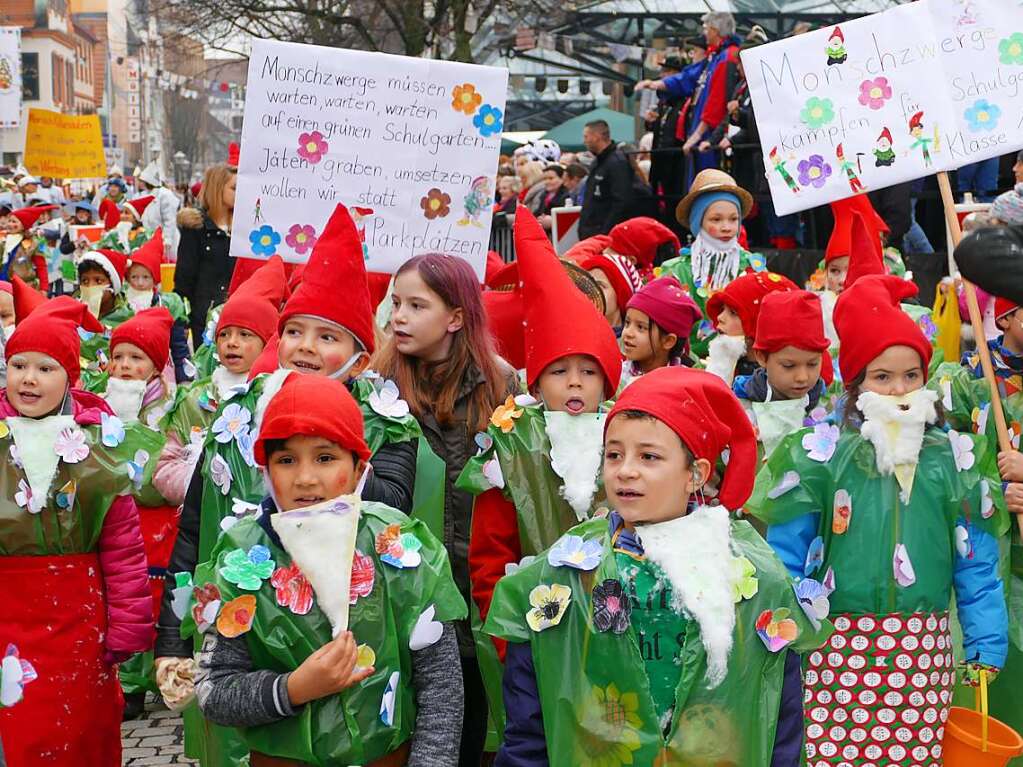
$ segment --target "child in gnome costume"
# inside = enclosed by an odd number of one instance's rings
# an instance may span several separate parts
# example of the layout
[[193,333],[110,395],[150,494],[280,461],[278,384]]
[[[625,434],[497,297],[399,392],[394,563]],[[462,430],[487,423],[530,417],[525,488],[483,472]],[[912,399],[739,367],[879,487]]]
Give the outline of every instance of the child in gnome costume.
[[703,316],[696,303],[673,276],[666,276],[654,280],[643,287],[632,296],[627,305],[621,339],[626,363],[623,370],[622,383],[626,385],[639,376],[661,367],[682,365],[691,366],[693,361],[689,358],[691,330]]
[[[811,653],[807,673],[806,752],[813,765],[886,763],[940,765],[944,726],[956,677],[948,612],[953,589],[964,638],[965,670],[971,680],[1002,667],[1006,656],[1007,615],[998,568],[998,541],[1008,524],[993,451],[985,441],[970,434],[944,431],[938,425],[937,394],[924,387],[932,348],[916,324],[899,308],[899,301],[915,294],[915,286],[894,276],[869,275],[844,290],[836,306],[835,321],[841,340],[840,366],[849,397],[841,427],[823,422],[785,438],[761,471],[747,510],[769,525],[768,539],[793,575],[801,578],[796,591],[814,619],[832,618],[837,632],[826,652]],[[845,723],[837,734],[830,722]]]
[[45,293],[49,288],[49,281],[46,258],[42,252],[34,233],[33,227],[43,214],[58,207],[54,205],[41,205],[14,210],[7,216],[4,262],[0,275],[0,279],[9,280],[16,275],[33,287]]
[[156,486],[169,501],[179,504],[183,502],[188,484],[192,478],[207,431],[214,421],[220,402],[228,400],[237,393],[237,387],[246,388],[250,371],[269,341],[276,338],[280,309],[287,295],[287,288],[284,264],[280,256],[275,255],[268,260],[232,294],[219,314],[215,335],[218,364],[211,374],[185,387],[178,387],[175,399],[161,425],[167,437],[167,443],[161,455],[154,479]]
[[152,237],[139,248],[131,253],[124,280],[124,294],[128,307],[135,312],[162,305],[169,311],[174,321],[170,341],[171,358],[174,366],[174,380],[177,384],[191,381],[190,372],[192,368],[188,344],[189,316],[189,306],[187,301],[176,293],[163,291],[161,285],[161,267],[163,256],[162,230],[157,229]]
[[828,350],[829,343],[824,334],[820,300],[815,294],[800,290],[771,292],[762,299],[752,350],[759,367],[750,375],[737,376],[733,384],[733,392],[751,412],[765,460],[784,437],[803,427],[805,417],[817,408],[833,378],[832,363]]
[[148,480],[140,454],[156,450],[157,434],[121,430],[103,400],[74,387],[79,377],[79,328],[97,332],[99,325],[81,304],[66,296],[36,305],[7,342],[8,382],[0,401],[3,437],[0,442],[0,570],[5,586],[5,607],[0,613],[0,635],[17,647],[21,658],[37,671],[28,695],[16,707],[0,709],[0,733],[9,767],[77,767],[84,764],[111,767],[121,764],[121,699],[115,665],[152,642],[152,604],[146,581],[146,563],[133,491]]
[[[784,566],[747,522],[730,520],[728,511],[738,509],[752,490],[757,448],[752,428],[739,403],[718,377],[676,366],[654,370],[626,388],[604,422],[604,484],[613,512],[573,528],[551,549],[498,583],[485,629],[508,642],[504,688],[509,721],[498,763],[521,765],[636,764],[724,764],[754,767],[796,763],[800,749],[799,719],[802,711],[798,656],[789,654],[817,648],[831,631],[826,622],[812,622],[802,613]],[[718,497],[723,506],[704,506],[702,489],[723,450],[731,454]]]
[[623,328],[626,307],[635,293],[642,288],[644,282],[634,263],[625,256],[610,252],[606,249],[599,252],[585,252],[577,259],[577,263],[595,279],[604,294],[605,304],[605,318],[616,334],[620,336]]
[[[158,626],[157,655],[158,682],[172,691],[167,703],[181,703],[178,667],[193,654],[193,636],[182,637],[180,627],[187,605],[188,581],[198,565],[208,560],[221,532],[244,517],[257,514],[266,489],[263,475],[255,464],[253,445],[265,408],[290,371],[335,379],[348,384],[363,409],[366,437],[372,453],[370,472],[362,496],[410,512],[417,475],[417,458],[422,447],[421,431],[393,384],[379,378],[355,379],[366,367],[375,346],[374,323],[360,239],[346,207],[339,205],[318,240],[300,283],[282,310],[277,327],[281,337],[271,373],[262,373],[220,403],[186,494]],[[241,765],[247,753],[230,731],[199,720],[193,708],[186,712],[186,750],[206,767]],[[438,502],[434,493],[433,504],[417,505],[417,513],[433,513]],[[175,590],[185,593],[184,601],[174,601]]]
[[[998,453],[998,470],[1003,484],[1007,507],[1010,513],[1023,513],[1023,455],[1019,451],[1018,442],[1023,422],[1023,308],[1008,299],[996,298],[994,312],[1000,335],[987,341],[999,388],[1005,417],[1016,451]],[[1023,550],[1018,525],[1014,522],[1006,533],[1008,552],[1002,549],[1002,573],[1006,586],[1006,599],[1009,611],[1009,642],[1007,659],[997,683],[990,689],[990,714],[1019,731],[1023,729],[1023,615],[1019,598],[1023,591]],[[936,369],[929,385],[940,395],[948,424],[958,431],[983,435],[993,452],[999,449],[994,417],[992,413],[990,392],[976,351],[965,354],[961,365],[946,362]],[[1023,759],[1016,759],[1009,764],[1023,763]]]
[[153,199],[151,195],[124,202],[119,208],[113,208],[108,211],[111,220],[116,223],[112,226],[108,226],[106,231],[96,244],[96,249],[110,249],[128,254],[135,251],[144,245],[153,235],[153,231],[144,227],[141,222],[141,216]]
[[608,246],[605,252],[624,256],[635,266],[644,282],[654,279],[654,268],[664,262],[677,257],[681,246],[677,235],[662,223],[653,218],[643,216],[629,219],[614,226],[608,234]]
[[762,300],[772,292],[797,290],[798,286],[783,275],[765,271],[745,274],[732,281],[722,290],[711,296],[705,305],[709,320],[714,323],[718,334],[709,342],[706,369],[722,378],[730,386],[735,376],[752,375],[757,367],[755,357],[751,354]]
[[676,215],[679,222],[693,233],[694,239],[690,246],[682,250],[681,255],[662,264],[660,275],[674,275],[695,300],[705,317],[705,322],[697,326],[692,341],[693,352],[700,358],[706,356],[708,339],[714,334],[713,325],[716,318],[705,311],[706,303],[711,295],[727,286],[730,282],[743,273],[765,270],[765,258],[746,250],[739,241],[743,219],[750,213],[753,203],[750,193],[738,186],[730,175],[720,170],[706,168],[697,175],[688,193],[677,206]]
[[361,410],[342,383],[334,380],[290,372],[267,406],[254,447],[255,460],[266,472],[270,496],[262,505],[263,515],[231,526],[196,575],[198,599],[188,619],[204,635],[195,692],[207,718],[236,728],[251,752],[251,766],[421,765],[456,766],[463,698],[453,621],[466,617],[466,607],[454,583],[445,549],[426,526],[385,505],[359,499],[359,479],[371,454],[363,435]]

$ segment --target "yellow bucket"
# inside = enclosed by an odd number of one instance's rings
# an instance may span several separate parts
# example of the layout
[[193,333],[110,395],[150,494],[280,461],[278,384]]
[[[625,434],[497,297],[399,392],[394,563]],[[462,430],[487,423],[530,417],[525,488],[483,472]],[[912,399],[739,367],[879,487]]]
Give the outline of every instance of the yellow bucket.
[[161,288],[163,292],[172,292],[174,288],[175,274],[176,264],[170,263],[161,263]]

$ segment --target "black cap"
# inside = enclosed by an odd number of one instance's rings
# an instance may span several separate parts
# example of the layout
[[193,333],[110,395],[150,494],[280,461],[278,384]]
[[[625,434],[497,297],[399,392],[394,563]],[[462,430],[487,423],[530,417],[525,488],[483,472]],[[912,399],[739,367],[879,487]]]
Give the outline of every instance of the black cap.
[[663,70],[667,69],[678,72],[682,71],[683,67],[682,62],[680,57],[676,55],[671,55],[666,57],[661,63],[660,68]]

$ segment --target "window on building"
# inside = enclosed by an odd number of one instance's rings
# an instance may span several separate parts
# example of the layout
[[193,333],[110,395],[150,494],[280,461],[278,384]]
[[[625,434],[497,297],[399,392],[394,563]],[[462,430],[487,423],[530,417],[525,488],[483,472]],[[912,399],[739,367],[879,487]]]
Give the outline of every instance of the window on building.
[[51,53],[52,91],[52,99],[56,107],[64,104],[64,97],[65,93],[63,83],[64,75],[64,71],[60,57],[55,53]]
[[40,98],[39,85],[39,57],[38,53],[32,52],[22,52],[21,57],[22,79],[22,98],[26,101],[38,101]]

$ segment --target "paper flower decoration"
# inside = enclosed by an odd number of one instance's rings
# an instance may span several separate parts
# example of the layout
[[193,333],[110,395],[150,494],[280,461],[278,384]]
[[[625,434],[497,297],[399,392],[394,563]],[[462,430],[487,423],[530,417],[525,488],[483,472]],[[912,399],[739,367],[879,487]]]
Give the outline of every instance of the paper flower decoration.
[[841,535],[847,532],[851,520],[852,506],[852,502],[850,494],[844,489],[840,489],[836,491],[833,502],[832,532],[836,535]]
[[509,395],[504,404],[497,407],[492,415],[490,420],[491,424],[500,429],[505,433],[509,433],[514,430],[515,425],[514,421],[523,415],[524,410],[517,408],[513,396]]
[[140,490],[144,482],[145,472],[145,467],[151,457],[148,452],[140,449],[135,454],[132,460],[127,463],[127,470],[128,476],[136,490]]
[[278,606],[287,607],[295,615],[307,615],[313,606],[313,590],[311,585],[294,562],[290,566],[277,568],[271,576],[270,583],[275,589],[275,596]]
[[420,549],[422,545],[418,538],[412,533],[402,533],[399,524],[392,524],[376,536],[376,548],[382,562],[400,569],[413,568],[418,566],[421,561]]
[[500,463],[496,457],[494,457],[484,463],[482,470],[483,475],[493,488],[502,489],[505,487],[505,482],[502,469]]
[[252,595],[242,595],[224,604],[216,622],[219,633],[226,638],[235,638],[246,633],[251,629],[256,611],[256,598]]
[[410,411],[407,402],[400,398],[399,390],[394,381],[386,380],[379,388],[375,388],[368,396],[368,403],[373,411],[385,417],[395,419],[401,419],[408,415]]
[[932,342],[937,338],[938,332],[938,328],[929,314],[923,314],[919,319],[917,323],[920,328],[929,341]]
[[252,419],[252,414],[248,409],[236,403],[231,403],[225,407],[220,417],[215,420],[211,428],[217,442],[225,444],[237,438],[239,434],[248,431],[248,427]]
[[800,114],[801,121],[809,128],[813,130],[819,129],[833,120],[835,115],[832,100],[826,98],[810,97],[806,102],[804,107]]
[[114,448],[120,445],[125,439],[125,428],[121,419],[114,415],[103,413],[101,415],[101,441],[103,445],[110,448]]
[[1016,32],[1006,38],[1000,40],[998,46],[999,56],[999,60],[1002,64],[1023,66],[1023,33]]
[[354,605],[361,598],[371,595],[375,582],[375,568],[373,559],[360,551],[356,550],[353,557],[350,586],[350,604]]
[[237,436],[236,443],[239,453],[247,465],[256,469],[256,463],[254,455],[255,433],[249,429],[243,429]]
[[[633,754],[642,747],[642,740],[639,734],[643,727],[643,720],[640,714],[639,695],[635,692],[621,692],[614,682],[605,687],[593,686],[590,695],[583,700],[577,715],[579,719],[579,732],[586,734],[579,739],[580,752],[576,763],[590,767],[619,767],[643,764]],[[663,765],[653,761],[650,767],[665,767],[676,763],[668,756]]]
[[892,98],[893,92],[890,83],[886,77],[878,77],[871,80],[865,80],[861,82],[859,89],[859,103],[870,108],[872,110],[879,110],[884,107],[885,103]]
[[990,488],[986,479],[980,479],[980,486],[981,492],[980,511],[982,518],[987,519],[993,516],[995,510]]
[[538,632],[559,624],[566,611],[571,598],[571,589],[563,584],[554,584],[550,585],[540,584],[530,592],[529,601],[532,608],[526,614],[526,622],[533,631]]
[[957,525],[954,530],[954,534],[956,549],[959,556],[964,559],[968,559],[971,553],[971,548],[968,530],[962,525]]
[[988,417],[990,410],[990,403],[986,403],[981,406],[972,408],[971,415],[972,429],[975,434],[982,434],[986,432]]
[[452,93],[452,108],[467,115],[472,115],[482,102],[482,95],[477,92],[473,84],[466,83],[454,87]]
[[478,454],[481,454],[491,449],[494,443],[492,437],[485,432],[479,432],[474,436],[474,440],[478,448]]
[[772,500],[780,497],[796,487],[800,484],[800,477],[797,471],[787,471],[775,486],[767,493],[767,497]]
[[964,111],[964,118],[967,122],[970,130],[974,132],[990,132],[997,128],[999,119],[1002,114],[1001,108],[985,99],[979,99]]
[[219,588],[213,583],[209,583],[201,587],[195,587],[193,591],[194,603],[191,610],[192,617],[200,633],[207,631],[215,622],[220,610],[222,597]]
[[226,532],[243,519],[248,518],[258,519],[262,512],[261,507],[257,504],[250,503],[235,497],[232,501],[231,515],[221,520],[220,525],[221,530]]
[[905,588],[914,585],[916,578],[914,569],[905,545],[900,543],[895,546],[893,557],[893,571],[894,577],[898,585]]
[[503,111],[489,104],[483,104],[473,119],[473,124],[478,130],[482,137],[487,137],[498,134],[503,130]]
[[436,610],[435,605],[431,604],[420,615],[410,635],[410,650],[415,651],[421,650],[433,645],[441,638],[443,627],[441,623],[435,619]]
[[797,600],[815,629],[819,629],[821,621],[827,618],[830,613],[830,604],[829,597],[833,589],[829,589],[823,584],[813,579],[806,578],[793,585]]
[[947,375],[941,377],[939,381],[939,386],[941,393],[941,398],[942,406],[947,410],[952,410],[953,406],[951,382],[951,378]]
[[179,621],[184,619],[190,605],[193,587],[192,575],[187,572],[179,572],[174,574],[175,580],[175,586],[172,590],[172,599],[171,603],[172,611]]
[[270,224],[265,224],[259,228],[250,232],[249,237],[251,249],[253,254],[259,256],[273,256],[281,242],[281,236]]
[[382,696],[380,710],[380,718],[383,724],[388,727],[393,726],[396,693],[400,677],[400,672],[394,671],[389,678]]
[[953,453],[957,470],[961,472],[968,470],[975,465],[974,444],[972,438],[967,434],[963,434],[951,429],[948,433],[949,440]]
[[810,459],[820,462],[826,462],[830,460],[836,449],[840,434],[840,430],[836,425],[824,423],[815,424],[812,432],[805,434],[802,439],[802,445],[807,452]]
[[760,254],[750,254],[748,259],[749,267],[755,272],[765,271],[767,267],[766,260],[764,256]]
[[446,217],[450,212],[451,196],[437,188],[431,188],[427,193],[420,201],[420,206],[424,212],[424,217],[429,220]]
[[509,575],[527,566],[536,560],[536,556],[528,555],[522,558],[519,562],[510,562],[505,564],[505,575]]
[[26,480],[22,478],[19,480],[18,489],[15,494],[14,499],[18,506],[25,508],[31,513],[39,513],[42,509],[43,499],[37,499],[33,494]]
[[619,579],[606,579],[594,587],[592,594],[593,612],[593,624],[597,631],[602,632],[612,631],[617,634],[623,633],[629,628],[632,608],[630,599],[625,593]]
[[822,566],[824,557],[824,542],[822,536],[817,536],[811,543],[808,549],[804,566],[804,576],[809,576]]
[[219,454],[215,454],[211,462],[210,467],[211,477],[216,487],[220,490],[221,494],[225,496],[229,494],[233,478],[230,467],[226,460]]
[[812,186],[815,188],[821,188],[826,184],[828,179],[832,174],[832,167],[825,160],[823,156],[815,154],[806,159],[799,162],[797,167],[798,173],[798,182],[803,186]]
[[37,679],[37,674],[31,663],[20,658],[18,648],[13,644],[8,644],[3,659],[0,663],[0,708],[12,707],[22,699],[25,685]]
[[288,233],[285,238],[285,243],[297,253],[301,255],[311,251],[317,241],[316,230],[310,225],[294,224],[290,226]]
[[357,646],[357,657],[355,665],[355,671],[362,671],[373,667],[376,661],[375,651],[368,644],[361,644]]
[[77,485],[76,481],[72,479],[65,483],[57,492],[55,496],[55,501],[58,508],[62,510],[68,510],[72,509],[76,495],[77,489]]
[[311,164],[315,165],[320,162],[329,149],[329,145],[320,131],[312,131],[307,133],[300,133],[298,141],[298,147],[297,154]]
[[600,563],[602,548],[600,541],[596,539],[584,540],[581,536],[573,535],[563,535],[548,552],[548,561],[551,566],[556,567],[565,566],[584,571],[594,570]]
[[67,428],[60,432],[54,444],[54,449],[57,455],[66,463],[73,464],[78,463],[85,459],[90,452],[85,433],[79,428]]
[[241,549],[234,549],[225,556],[224,563],[219,569],[220,575],[226,580],[247,591],[255,591],[260,589],[263,581],[270,577],[274,571],[274,562],[270,557],[270,552],[266,547],[258,544],[253,546],[246,552]]
[[798,638],[799,633],[798,626],[794,620],[789,617],[790,611],[786,608],[781,608],[773,611],[769,610],[763,611],[758,618],[755,625],[757,633],[769,651],[774,652],[779,651]]
[[734,578],[733,585],[733,599],[736,604],[745,599],[750,599],[758,593],[759,583],[753,563],[745,556],[733,557],[731,564]]

